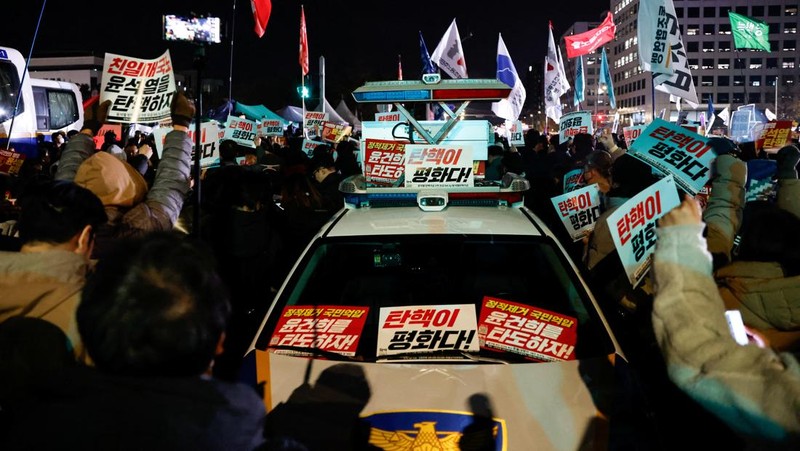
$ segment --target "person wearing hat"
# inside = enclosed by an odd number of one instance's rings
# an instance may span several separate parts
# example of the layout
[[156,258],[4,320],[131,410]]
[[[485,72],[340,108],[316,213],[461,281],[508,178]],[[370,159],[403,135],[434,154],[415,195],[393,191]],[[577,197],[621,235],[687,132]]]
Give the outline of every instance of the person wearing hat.
[[95,152],[92,137],[96,134],[106,117],[110,101],[103,102],[94,115],[85,121],[83,129],[68,142],[58,170],[55,176],[56,180],[68,180],[88,189],[100,198],[105,208],[109,220],[97,233],[97,242],[93,256],[99,259],[112,245],[115,238],[141,235],[148,232],[172,229],[183,206],[190,184],[191,156],[192,144],[187,134],[188,128],[195,111],[194,104],[178,90],[173,96],[171,107],[173,130],[166,135],[164,148],[152,187],[148,189],[148,185],[141,173],[126,162],[106,152]]
[[323,207],[332,215],[343,207],[343,197],[339,189],[339,184],[342,180],[341,175],[337,172],[333,156],[328,151],[318,151],[315,149],[314,155],[311,159],[309,165],[309,169],[316,186],[322,197],[323,203]]

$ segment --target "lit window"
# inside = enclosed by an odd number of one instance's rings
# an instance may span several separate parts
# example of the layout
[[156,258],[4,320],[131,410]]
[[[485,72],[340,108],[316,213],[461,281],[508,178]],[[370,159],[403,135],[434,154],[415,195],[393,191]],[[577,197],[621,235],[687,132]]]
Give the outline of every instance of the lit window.
[[752,69],[758,69],[762,68],[762,59],[760,58],[751,58],[750,61],[749,68]]
[[687,25],[686,32],[687,36],[694,36],[699,34],[699,25]]
[[785,52],[791,51],[795,51],[796,49],[796,40],[784,40],[783,43],[783,49],[781,49]]
[[784,58],[782,64],[782,68],[785,69],[794,69],[795,67],[795,62],[793,58]]
[[798,12],[798,8],[797,5],[787,5],[784,12],[785,16],[796,16]]
[[784,28],[783,33],[786,34],[796,34],[797,32],[797,26],[796,24],[792,24],[786,23],[785,25],[784,23]]

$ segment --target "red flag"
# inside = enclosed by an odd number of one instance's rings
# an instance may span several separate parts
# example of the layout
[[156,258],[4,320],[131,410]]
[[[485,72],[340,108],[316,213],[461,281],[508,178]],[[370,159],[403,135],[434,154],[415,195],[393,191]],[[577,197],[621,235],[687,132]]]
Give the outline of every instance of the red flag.
[[304,76],[308,74],[309,70],[309,57],[307,36],[305,19],[303,6],[301,4],[301,14],[300,37],[299,60],[302,69],[302,73]]
[[255,32],[259,38],[263,37],[271,12],[271,0],[251,0],[251,4],[255,25]]
[[567,54],[568,58],[572,58],[591,53],[604,44],[614,39],[616,27],[613,21],[613,15],[609,11],[606,18],[599,27],[580,34],[569,36],[565,36]]
[[402,69],[401,57],[402,56],[398,55],[398,80],[403,80]]

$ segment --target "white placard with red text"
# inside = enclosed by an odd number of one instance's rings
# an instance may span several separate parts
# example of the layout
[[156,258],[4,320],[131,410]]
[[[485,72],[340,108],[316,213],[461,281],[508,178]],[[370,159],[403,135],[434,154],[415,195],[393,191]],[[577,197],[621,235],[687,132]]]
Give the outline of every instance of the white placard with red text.
[[397,112],[379,112],[375,114],[375,121],[382,122],[399,122],[402,120],[402,116],[400,112],[396,111]]
[[[205,168],[219,164],[219,142],[222,137],[223,133],[219,126],[213,122],[206,122],[201,124],[201,142],[202,152],[200,166]],[[171,131],[172,127],[158,127],[153,130],[155,150],[160,159],[162,154],[164,143],[167,133]],[[195,128],[194,124],[190,124],[187,134],[192,143],[193,148],[192,153],[192,161],[194,161],[195,135]]]
[[262,120],[257,126],[257,132],[258,136],[282,136],[284,131],[283,123],[279,120]]
[[509,144],[512,144],[516,146],[521,146],[525,145],[524,136],[523,126],[521,121],[513,121],[509,130]]
[[140,123],[156,122],[170,117],[170,105],[176,89],[175,78],[169,52],[168,50],[157,59],[149,60],[109,53],[105,54],[99,102],[112,101],[106,118],[107,122]]
[[312,111],[306,111],[304,117],[304,128],[316,136],[320,134],[324,124],[329,118],[329,114],[327,113]]
[[637,285],[649,270],[656,241],[656,221],[673,208],[679,205],[680,201],[673,176],[668,175],[630,199],[611,213],[607,219],[607,223],[620,258],[629,280],[633,287]]
[[563,143],[578,134],[593,134],[593,128],[591,112],[585,111],[578,111],[563,115],[560,120],[559,125],[559,142]]
[[405,145],[405,187],[430,188],[472,187],[474,182],[473,165],[473,147],[469,144],[462,144],[445,143],[437,145]]
[[405,143],[396,141],[386,140],[366,139],[365,147],[364,173],[366,180],[367,186],[388,186],[397,187],[402,183],[403,179],[405,156]]
[[479,351],[475,306],[471,304],[458,305],[420,306],[386,307],[380,308],[377,348],[376,355],[382,356],[411,353],[427,353],[450,350],[475,352]]
[[[268,346],[284,346],[304,348],[313,348],[336,353],[347,356],[355,356],[359,341],[368,315],[369,307],[353,306],[285,306],[272,335]],[[314,355],[299,350],[283,349],[275,349],[271,352],[294,355]]]
[[708,138],[661,119],[655,119],[642,133],[629,148],[628,153],[637,158],[647,163],[663,174],[671,174],[675,176],[675,181],[680,188],[694,196],[701,191],[710,179],[711,173],[710,168],[716,156],[708,142]]
[[522,355],[539,360],[554,361],[575,360],[574,347],[577,341],[577,322],[575,318],[539,308],[492,297],[486,296],[482,300],[478,329],[480,347],[486,349],[497,349]]
[[594,228],[596,222],[600,215],[600,193],[597,184],[593,184],[550,199],[556,209],[558,215],[573,241],[578,241],[591,232]]
[[305,153],[310,157],[313,157],[313,152],[316,147],[320,145],[325,145],[325,143],[321,141],[317,141],[308,139],[304,139],[301,146],[301,150]]
[[623,136],[629,148],[635,140],[640,136],[643,130],[647,128],[646,123],[641,125],[636,125],[623,128]]
[[257,132],[257,127],[255,121],[252,121],[233,116],[229,116],[225,127],[223,139],[235,141],[238,144],[246,147],[255,148],[255,139]]

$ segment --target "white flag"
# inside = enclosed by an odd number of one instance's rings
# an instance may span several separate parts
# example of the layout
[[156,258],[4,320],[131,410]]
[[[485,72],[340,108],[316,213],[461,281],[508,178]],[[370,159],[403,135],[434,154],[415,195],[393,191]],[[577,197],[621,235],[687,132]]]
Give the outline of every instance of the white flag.
[[492,103],[492,110],[497,116],[509,121],[513,121],[517,120],[519,116],[526,98],[526,91],[520,79],[503,40],[499,34],[497,60],[497,69],[496,78],[512,88],[508,98]]
[[768,107],[765,111],[765,115],[769,121],[772,121],[777,119],[777,115],[769,110],[769,108]]
[[729,125],[730,115],[730,111],[728,106],[727,106],[716,116],[718,117],[723,121],[724,125],[728,126]]
[[663,0],[640,1],[637,22],[637,32],[640,66],[643,71],[648,71],[657,74],[671,74],[675,71],[671,67],[670,47],[668,38],[670,27],[677,26],[677,22],[670,23],[665,5]]
[[565,86],[569,86],[564,79],[562,74],[551,26],[549,28],[548,49],[544,67],[544,86],[545,108],[546,116],[552,118],[557,124],[560,120],[562,109],[560,98],[566,91]]
[[565,68],[562,55],[561,48],[560,46],[557,46],[557,51],[559,66],[560,75],[562,82],[562,90],[565,94],[571,87],[566,76]]
[[454,19],[450,26],[442,38],[431,56],[431,60],[440,68],[453,78],[459,79],[462,78],[468,78],[465,60],[460,38],[455,19]]
[[[666,38],[669,54],[665,65],[674,71],[670,74],[661,73],[654,76],[653,82],[657,90],[683,98],[691,107],[697,109],[698,101],[691,73],[687,64],[687,55],[682,40],[675,10],[672,0],[656,0],[648,3],[655,3],[660,5],[658,12],[658,24],[667,23]],[[639,46],[641,50],[641,40]]]

